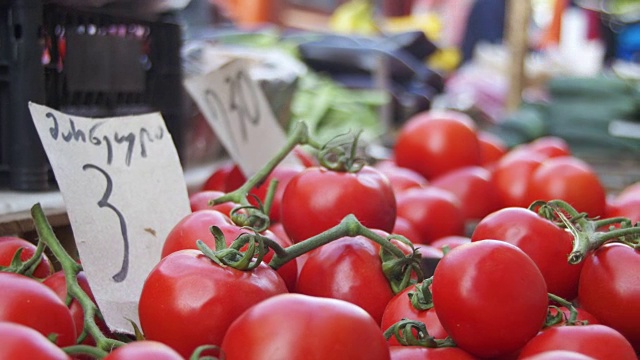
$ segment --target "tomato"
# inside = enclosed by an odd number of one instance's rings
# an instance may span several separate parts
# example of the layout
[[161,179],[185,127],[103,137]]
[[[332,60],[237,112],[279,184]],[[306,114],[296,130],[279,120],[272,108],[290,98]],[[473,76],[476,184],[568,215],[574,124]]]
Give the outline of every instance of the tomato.
[[630,184],[621,190],[623,191],[621,191],[616,197],[617,201],[622,201],[627,199],[636,198],[640,197],[640,181]]
[[593,325],[575,326],[560,326],[547,328],[532,339],[524,346],[520,354],[521,359],[543,352],[553,350],[567,350],[577,352],[597,359],[638,360],[633,348],[625,338],[617,331],[609,327],[598,324]]
[[5,359],[19,359],[42,360],[69,360],[70,358],[65,352],[54,344],[42,334],[32,328],[17,323],[0,321],[0,337],[2,340],[2,346],[0,346],[0,358]]
[[191,211],[194,212],[200,210],[216,210],[228,216],[230,216],[232,210],[237,206],[239,206],[239,204],[231,202],[227,202],[213,206],[209,205],[209,201],[217,198],[225,194],[224,192],[216,190],[203,190],[194,193],[189,196]]
[[454,235],[450,236],[446,236],[438,239],[432,242],[430,246],[443,250],[445,246],[450,250],[454,248],[463,244],[470,243],[472,238],[466,236]]
[[490,171],[483,167],[479,166],[466,166],[449,172],[432,180],[431,185],[451,192],[460,199],[462,213],[465,220],[477,220],[482,218],[492,212],[501,208],[502,204],[499,200],[497,188],[491,179],[492,175]]
[[76,344],[76,329],[70,311],[62,300],[49,288],[38,281],[22,275],[0,272],[0,288],[4,292],[0,299],[0,321],[15,322],[32,328],[44,335],[57,334],[56,344],[62,347]]
[[[447,333],[442,326],[438,318],[434,308],[423,310],[417,309],[412,303],[409,293],[416,291],[416,286],[412,285],[396,295],[390,300],[385,308],[381,321],[381,329],[385,331],[402,319],[406,319],[418,321],[424,323],[429,335],[437,339],[443,339],[447,337]],[[388,341],[391,346],[400,344],[393,335]]]
[[480,147],[480,165],[487,168],[493,167],[498,160],[508,152],[507,147],[503,140],[496,135],[486,131],[478,131],[477,135]]
[[396,164],[390,161],[385,161],[375,165],[375,168],[381,171],[385,175],[386,175],[390,182],[395,194],[397,194],[411,188],[417,188],[426,186],[429,182],[419,173],[410,169],[397,166]]
[[548,301],[545,280],[534,262],[519,248],[503,241],[491,240],[484,240],[458,246],[442,258],[434,271],[432,288],[433,302],[438,317],[443,327],[460,348],[478,357],[496,357],[509,354],[524,346],[542,327],[546,318]]
[[509,152],[496,163],[492,173],[492,180],[497,190],[499,200],[503,207],[510,207],[514,206],[523,207],[527,207],[531,204],[528,189],[531,176],[534,170],[541,165],[545,158],[543,155],[533,153],[515,152]]
[[578,294],[578,285],[582,264],[571,265],[568,261],[568,257],[572,250],[573,244],[573,236],[569,233],[552,222],[527,209],[518,207],[507,207],[490,214],[478,222],[471,237],[472,241],[477,241],[487,239],[501,240],[519,247],[531,258],[540,270],[546,281],[548,292],[568,300],[573,300]]
[[[36,246],[27,240],[22,238],[10,236],[0,236],[0,266],[10,266],[12,260],[15,254],[18,249],[23,249],[20,258],[24,262],[31,258],[34,254],[36,250]],[[40,279],[42,279],[50,275],[53,271],[53,267],[47,256],[43,253],[39,264],[33,272],[33,277]]]
[[612,327],[624,335],[637,351],[640,351],[640,300],[640,253],[627,245],[612,242],[601,247],[585,258],[579,284],[578,300],[582,308],[597,318],[602,324]]
[[[199,210],[186,216],[174,226],[168,235],[163,246],[162,258],[173,252],[186,249],[197,249],[196,240],[202,240],[210,249],[215,249],[215,238],[210,231],[210,227],[214,225],[220,229],[225,237],[228,246],[239,236],[244,233],[250,233],[250,231],[235,225],[231,221],[226,215],[214,210]],[[291,261],[280,267],[277,271],[283,278],[289,288],[293,288],[297,277],[298,267],[296,261]],[[287,247],[293,244],[291,241],[285,238],[280,238],[267,229],[261,234],[274,241],[283,247]],[[263,262],[267,263],[272,259],[274,255],[273,251],[269,251],[264,257]],[[240,250],[246,250],[247,245]]]
[[[230,191],[235,189],[228,189],[226,184],[227,178],[231,172],[234,168],[235,164],[231,161],[227,161],[216,168],[212,173],[205,181],[201,189],[202,190],[212,190],[224,192]],[[240,184],[244,181],[244,177],[241,178]]]
[[[308,257],[300,271],[295,292],[309,295],[334,298],[344,300],[355,304],[366,310],[379,324],[387,303],[394,295],[388,280],[383,273],[380,255],[380,245],[369,239],[361,236],[355,237],[343,237],[310,252]],[[404,251],[409,252],[410,248]]]
[[267,193],[270,182],[275,179],[278,183],[274,195],[271,207],[268,215],[272,222],[280,222],[281,207],[282,199],[286,187],[290,180],[305,168],[301,166],[285,165],[280,165],[273,169],[273,170],[261,184],[250,191],[249,198],[250,203],[256,206],[258,205],[257,201],[251,196],[253,195],[258,197],[263,204],[266,199]]
[[416,346],[391,346],[390,348],[391,360],[422,360],[420,359],[429,360],[473,360],[476,358],[463,350],[455,347],[431,348]]
[[448,191],[436,187],[428,186],[430,187],[412,189],[405,191],[397,196],[397,211],[398,217],[406,218],[420,234],[420,238],[413,241],[416,243],[427,244],[439,238],[450,235],[464,235],[465,222],[459,200],[455,195]]
[[288,292],[285,283],[275,271],[263,263],[252,271],[240,271],[229,266],[223,267],[218,265],[197,250],[187,249],[167,255],[152,269],[143,286],[138,306],[140,325],[146,339],[157,341],[167,344],[183,356],[188,357],[200,345],[220,345],[229,325],[243,312],[250,307],[272,296]]
[[109,353],[103,360],[145,360],[149,359],[160,360],[182,360],[186,359],[170,347],[160,342],[147,340],[142,340],[140,341],[133,341],[117,348]]
[[[67,298],[67,287],[64,271],[57,271],[45,279],[44,279],[42,283],[53,290],[61,301],[66,302]],[[76,333],[80,335],[84,328],[84,312],[81,305],[77,300],[73,299],[68,306],[75,324]],[[85,274],[82,270],[76,276],[77,281],[82,290],[87,294],[94,303],[96,302]],[[110,331],[105,322],[96,316],[95,319],[96,323],[104,334],[110,334]],[[82,343],[93,345],[96,343],[89,334]]]
[[267,299],[250,308],[234,321],[229,328],[221,346],[226,360],[252,360],[275,359],[300,360],[352,359],[383,360],[389,359],[389,347],[376,321],[361,308],[348,302],[335,299],[316,297],[299,294],[284,294]]
[[537,138],[529,143],[524,145],[524,148],[528,151],[536,152],[543,155],[548,158],[564,156],[568,156],[571,155],[571,150],[569,145],[565,139],[556,136],[550,135]]
[[530,203],[536,200],[542,200],[546,201],[556,199],[564,200],[580,212],[585,212],[591,217],[604,216],[606,208],[606,191],[594,169],[586,162],[576,157],[570,156],[548,158],[532,172],[528,186],[529,198]]
[[474,122],[471,118],[461,112],[433,110],[419,113],[407,120],[400,129],[393,149],[395,160],[398,166],[405,167],[417,171],[429,180],[452,170],[462,167],[480,164],[480,146]]
[[597,360],[594,358],[577,352],[565,350],[552,350],[525,357],[520,360]]
[[307,168],[292,178],[284,191],[281,209],[281,221],[289,237],[296,243],[322,232],[338,224],[346,215],[353,214],[366,227],[391,232],[394,226],[396,215],[396,203],[394,193],[389,181],[380,171],[370,166],[365,166],[359,171],[354,173],[350,172],[338,172],[319,167],[311,167]]
[[401,235],[405,237],[413,243],[418,243],[416,241],[420,239],[420,235],[412,223],[408,220],[402,217],[397,217],[395,223],[394,228],[392,232],[394,234]]

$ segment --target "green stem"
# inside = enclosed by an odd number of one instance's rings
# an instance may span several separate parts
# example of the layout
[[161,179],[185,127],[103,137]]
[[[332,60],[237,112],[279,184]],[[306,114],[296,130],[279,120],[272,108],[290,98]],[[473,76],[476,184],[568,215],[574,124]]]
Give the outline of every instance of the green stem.
[[432,294],[430,288],[433,281],[433,276],[432,276],[419,283],[415,285],[415,291],[410,291],[409,295],[411,303],[414,308],[419,311],[425,311],[434,307],[433,303]]
[[41,262],[43,253],[45,248],[45,244],[38,241],[36,249],[32,257],[31,257],[25,262],[21,266],[17,271],[18,274],[24,274],[30,276],[32,275],[37,267]]
[[66,347],[62,348],[62,350],[69,355],[88,355],[96,359],[101,359],[107,356],[108,352],[99,348],[91,346],[85,345],[75,345]]
[[204,352],[213,351],[219,352],[220,354],[221,350],[219,346],[211,345],[203,345],[198,347],[197,347],[189,358],[189,360],[223,360],[225,356],[220,356],[220,358],[212,355],[203,355]]
[[84,328],[94,339],[98,348],[107,351],[124,344],[123,342],[107,338],[102,332],[95,321],[95,316],[100,312],[96,305],[80,286],[77,280],[77,274],[82,270],[82,266],[75,261],[67,252],[61,244],[54,233],[44,213],[40,204],[36,203],[31,209],[31,213],[40,241],[44,242],[59,262],[65,275],[65,279],[67,286],[67,291],[70,296],[76,299],[81,306],[84,312]]
[[402,319],[384,331],[384,337],[388,340],[393,336],[402,346],[418,346],[430,348],[455,347],[457,346],[453,340],[449,337],[442,339],[437,339],[429,334],[425,324],[419,321],[407,319]]
[[[576,307],[570,302],[563,298],[548,292],[548,297],[550,301],[557,303],[564,307],[568,309],[570,313],[569,318],[565,322],[566,325],[577,325],[577,318],[578,312]],[[562,314],[560,309],[556,309],[563,318],[565,314]]]

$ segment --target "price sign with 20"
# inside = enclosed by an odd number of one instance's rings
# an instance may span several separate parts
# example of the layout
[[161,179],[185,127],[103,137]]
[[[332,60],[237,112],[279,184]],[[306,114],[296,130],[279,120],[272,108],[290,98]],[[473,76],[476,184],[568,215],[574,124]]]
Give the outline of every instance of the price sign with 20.
[[79,254],[97,302],[109,326],[114,330],[131,332],[127,318],[137,321],[137,302],[146,276],[159,260],[163,242],[171,227],[190,211],[184,177],[174,144],[159,113],[119,118],[93,119],[71,116],[40,105],[30,104],[32,116],[63,196]]
[[245,175],[249,176],[257,171],[279,151],[286,141],[286,135],[274,115],[265,95],[257,82],[251,78],[246,61],[240,60],[234,60],[203,76],[197,76],[185,80],[185,86],[230,155],[239,166]]

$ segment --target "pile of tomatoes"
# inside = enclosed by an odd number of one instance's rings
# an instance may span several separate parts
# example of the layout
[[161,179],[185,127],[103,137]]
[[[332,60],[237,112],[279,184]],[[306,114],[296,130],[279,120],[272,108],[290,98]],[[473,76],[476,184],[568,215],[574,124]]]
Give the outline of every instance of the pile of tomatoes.
[[[0,299],[0,332],[4,343],[16,345],[0,347],[0,357],[9,359],[29,352],[29,358],[68,359],[70,355],[111,359],[181,359],[202,357],[232,359],[636,359],[640,346],[640,244],[640,182],[616,194],[607,194],[593,167],[573,154],[562,138],[546,137],[509,149],[493,135],[477,129],[473,121],[462,113],[435,110],[415,115],[400,129],[390,158],[367,164],[345,152],[323,152],[318,159],[296,147],[300,165],[278,165],[243,194],[247,180],[233,163],[218,168],[198,192],[191,195],[192,213],[177,223],[163,244],[162,258],[145,281],[139,303],[140,332],[136,338],[113,335],[99,317],[83,316],[83,308],[67,294],[64,272],[54,272],[45,254],[38,265],[24,265],[38,249],[30,243],[16,238],[0,238],[0,263],[20,273],[0,272],[0,287],[13,289]],[[85,326],[99,329],[104,338],[87,337],[77,341]],[[78,283],[90,297],[90,290],[80,270],[76,276]],[[435,271],[425,274],[424,260],[437,260]],[[30,296],[30,303],[21,302],[21,296]],[[93,347],[101,350],[77,355]]]

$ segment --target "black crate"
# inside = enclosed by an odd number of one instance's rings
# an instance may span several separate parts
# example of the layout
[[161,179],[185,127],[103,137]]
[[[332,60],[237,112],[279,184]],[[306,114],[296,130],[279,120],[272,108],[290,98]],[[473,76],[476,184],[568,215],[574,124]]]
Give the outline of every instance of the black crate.
[[183,139],[186,116],[180,53],[183,30],[173,14],[164,14],[152,19],[144,19],[99,9],[79,9],[60,6],[41,0],[0,0],[0,187],[31,191],[44,190],[55,187],[55,180],[29,113],[28,102],[33,101],[74,115],[96,117],[132,115],[155,111],[161,112],[182,159]]

